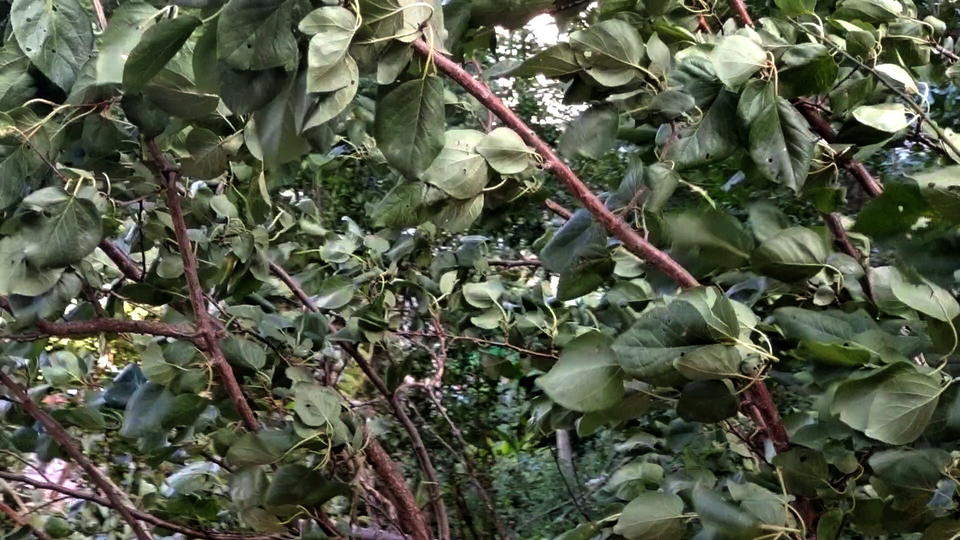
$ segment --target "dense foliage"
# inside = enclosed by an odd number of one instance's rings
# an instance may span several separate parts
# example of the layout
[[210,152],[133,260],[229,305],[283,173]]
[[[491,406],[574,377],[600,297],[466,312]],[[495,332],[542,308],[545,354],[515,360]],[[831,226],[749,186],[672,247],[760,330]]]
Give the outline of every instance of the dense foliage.
[[[953,538],[960,536],[958,344],[960,269],[960,137],[956,132],[958,5],[908,0],[780,0],[730,4],[679,0],[4,0],[0,77],[0,533],[3,538],[499,538],[626,539]],[[559,24],[559,40],[547,42],[526,23]]]

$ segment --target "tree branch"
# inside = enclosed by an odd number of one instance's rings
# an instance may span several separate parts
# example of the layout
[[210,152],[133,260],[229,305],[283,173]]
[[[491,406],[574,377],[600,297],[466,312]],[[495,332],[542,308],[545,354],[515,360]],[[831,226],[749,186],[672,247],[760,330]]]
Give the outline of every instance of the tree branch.
[[243,391],[230,365],[227,361],[220,346],[217,327],[214,323],[208,311],[203,289],[199,280],[197,259],[188,235],[178,189],[179,174],[162,153],[155,140],[149,139],[147,146],[153,160],[160,170],[165,190],[167,206],[170,213],[176,239],[181,256],[191,304],[195,316],[198,334],[205,344],[206,353],[229,397],[247,429],[257,431],[261,425],[247,402]]
[[573,213],[569,210],[552,199],[549,198],[544,201],[545,206],[552,212],[557,215],[566,220],[568,220],[572,217]]
[[[210,531],[191,528],[177,523],[171,522],[134,508],[126,508],[137,520],[155,525],[186,536],[212,540],[279,540],[285,537],[281,535],[250,535],[239,533]],[[56,484],[37,480],[27,476],[0,471],[0,478],[11,481],[26,484],[36,488],[61,493],[76,499],[89,501],[110,508],[118,509],[113,502],[90,492],[69,488]]]
[[85,336],[105,333],[122,334],[120,333],[139,334],[168,337],[194,342],[198,336],[190,329],[170,324],[155,321],[100,318],[91,320],[61,323],[54,323],[41,319],[36,322],[36,327],[41,331],[39,337],[54,336],[58,337]]
[[109,240],[104,239],[97,245],[106,256],[112,260],[124,276],[133,281],[142,281],[143,277],[143,272],[137,264],[130,256]]
[[18,402],[22,409],[42,425],[49,436],[58,443],[63,450],[82,468],[90,479],[107,497],[112,507],[116,509],[130,526],[135,536],[140,540],[151,540],[152,536],[143,528],[141,523],[136,519],[125,502],[125,497],[116,487],[82,452],[78,444],[61,425],[33,402],[23,387],[18,384],[8,375],[0,369],[0,383],[7,387],[11,394]]
[[543,168],[552,172],[563,182],[567,189],[594,217],[611,235],[619,239],[627,250],[654,266],[683,288],[697,287],[699,283],[687,270],[664,252],[654,246],[639,234],[627,223],[611,211],[550,147],[538,135],[483,83],[477,80],[455,62],[444,56],[421,39],[413,43],[414,50],[424,57],[432,59],[438,70],[453,80],[495,114],[504,124],[512,129],[544,159]]
[[[829,144],[835,142],[837,134],[827,120],[821,114],[815,105],[806,100],[798,99],[793,101],[795,107],[807,121],[813,131]],[[883,185],[877,181],[861,162],[851,157],[839,159],[841,165],[862,187],[871,197],[876,197],[883,193]]]
[[[438,522],[446,518],[446,511],[440,493],[439,485],[436,473],[419,433],[395,395],[390,392],[386,385],[356,348],[351,344],[343,342],[336,342],[347,355],[353,358],[378,390],[387,400],[406,431],[417,452],[418,460],[429,482],[429,487]],[[403,528],[417,540],[427,539],[431,537],[424,518],[412,495],[387,454],[377,440],[371,437],[367,454],[369,460],[401,507],[400,515]],[[286,285],[308,311],[319,312],[318,307],[295,279],[279,265],[271,261],[269,267],[272,273]],[[449,537],[449,527],[447,523],[446,530]]]

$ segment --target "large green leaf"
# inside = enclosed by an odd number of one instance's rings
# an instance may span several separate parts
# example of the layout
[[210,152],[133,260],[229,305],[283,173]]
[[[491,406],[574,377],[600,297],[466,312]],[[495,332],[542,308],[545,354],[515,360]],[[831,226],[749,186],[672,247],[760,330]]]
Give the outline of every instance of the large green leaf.
[[340,62],[346,54],[357,26],[356,16],[350,10],[337,6],[325,6],[317,9],[310,13],[300,22],[299,27],[301,31],[312,36],[309,45],[307,67],[309,80],[317,79]]
[[0,110],[5,111],[19,106],[33,96],[36,91],[34,80],[28,71],[30,62],[20,49],[15,40],[9,40],[0,50]]
[[751,256],[751,263],[758,272],[786,281],[795,281],[809,278],[820,272],[823,268],[830,250],[826,241],[819,233],[804,227],[790,227],[779,232],[759,245]]
[[485,136],[477,145],[476,151],[484,157],[493,169],[502,174],[518,174],[524,171],[534,163],[534,151],[527,146],[516,132],[511,129],[501,127],[495,129]]
[[717,97],[700,122],[687,131],[681,132],[680,137],[664,146],[663,159],[674,161],[679,169],[697,167],[727,158],[738,148],[739,140],[736,127],[736,95],[730,92],[723,91]]
[[59,188],[50,187],[39,190],[26,197],[22,203],[24,207],[35,213],[25,220],[19,235],[33,247],[29,247],[27,257],[30,264],[38,268],[49,268],[66,266],[79,262],[96,248],[102,237],[102,231],[100,215],[92,201],[67,193]]
[[817,138],[810,131],[807,122],[788,101],[776,95],[773,83],[757,81],[746,86],[742,93],[738,106],[738,113],[742,121],[748,128],[748,150],[758,170],[768,179],[797,191],[802,188],[810,169]]
[[645,48],[639,32],[626,21],[613,19],[598,23],[584,30],[576,31],[570,35],[570,43],[577,61],[591,77],[604,86],[619,86],[629,83],[640,74],[638,68],[645,55]]
[[648,492],[641,494],[628,503],[624,508],[613,530],[617,534],[632,540],[658,540],[664,538],[676,538],[682,535],[684,519],[684,503],[680,497],[671,493]]
[[291,71],[298,63],[298,47],[292,28],[291,13],[294,2],[290,0],[230,0],[219,16],[217,40],[217,57],[235,69],[244,70],[258,70],[281,66]]
[[461,199],[472,199],[481,193],[488,180],[488,168],[484,157],[474,150],[484,134],[470,130],[452,130],[445,133],[445,146],[422,175],[422,180],[435,186],[454,198]]
[[698,310],[686,301],[676,300],[668,305],[651,309],[643,313],[634,324],[619,336],[612,346],[619,357],[620,364],[627,374],[652,384],[670,384],[684,380],[674,366],[674,362],[704,345],[711,344],[715,341],[705,320]]
[[712,51],[712,62],[717,76],[728,88],[737,89],[744,83],[767,62],[767,55],[765,50],[754,40],[742,35],[733,35],[722,38]]
[[871,283],[874,284],[876,300],[879,306],[896,311],[896,304],[899,303],[937,320],[945,322],[949,322],[960,316],[960,304],[950,292],[912,271],[902,271],[896,267],[886,266],[873,269],[870,275]]
[[581,157],[597,159],[613,148],[616,143],[617,134],[619,123],[619,115],[614,108],[607,106],[595,106],[585,111],[578,117],[568,124],[559,141],[559,150],[566,158]]
[[22,50],[45,76],[65,91],[69,91],[77,77],[83,65],[91,55],[94,43],[93,22],[87,9],[78,0],[15,0],[10,8],[10,19],[14,35]]
[[938,373],[929,371],[924,372],[908,363],[897,363],[843,382],[836,390],[831,409],[843,422],[870,437],[891,444],[901,445],[911,443],[921,435],[932,416],[943,388]]
[[438,77],[430,76],[403,83],[382,95],[377,104],[374,128],[374,134],[379,148],[391,165],[409,178],[419,178],[435,159],[444,146],[445,114],[444,110],[443,83]]
[[171,19],[164,20],[149,28],[143,35],[140,41],[130,53],[124,65],[123,78],[123,84],[133,91],[138,91],[165,67],[168,62],[178,53],[194,31],[201,23],[200,19],[187,15]]
[[565,346],[560,358],[547,374],[537,378],[536,383],[552,400],[569,409],[581,412],[597,411],[607,409],[619,403],[624,394],[624,390],[621,369],[616,356],[610,346],[610,339],[602,334],[591,332],[580,336]]

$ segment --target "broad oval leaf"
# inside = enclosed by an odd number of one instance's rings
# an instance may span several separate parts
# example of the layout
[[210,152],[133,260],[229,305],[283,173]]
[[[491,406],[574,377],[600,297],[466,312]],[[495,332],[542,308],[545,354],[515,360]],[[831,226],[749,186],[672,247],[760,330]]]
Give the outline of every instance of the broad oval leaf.
[[613,530],[617,534],[632,540],[656,540],[664,538],[677,538],[681,536],[684,528],[684,503],[680,497],[671,493],[649,492],[640,494],[625,506]]
[[14,35],[23,51],[44,75],[65,91],[69,91],[77,78],[81,68],[90,56],[94,47],[93,23],[89,13],[78,0],[15,0],[10,8],[10,19]]
[[387,92],[378,100],[374,126],[374,135],[379,148],[391,165],[409,178],[419,178],[441,151],[444,145],[445,116],[444,107],[443,84],[439,77],[429,76],[403,83]]
[[623,398],[624,392],[621,368],[611,347],[609,338],[596,332],[590,332],[576,338],[565,346],[560,358],[547,374],[537,378],[536,383],[552,400],[566,408],[580,412],[600,411],[614,406]]

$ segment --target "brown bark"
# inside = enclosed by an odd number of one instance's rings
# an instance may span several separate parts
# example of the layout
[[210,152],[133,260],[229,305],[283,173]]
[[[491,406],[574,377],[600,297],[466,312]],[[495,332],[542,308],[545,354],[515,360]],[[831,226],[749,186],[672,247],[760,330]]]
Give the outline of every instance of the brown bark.
[[661,271],[683,288],[699,286],[698,282],[687,270],[661,250],[655,247],[609,209],[551,148],[511,109],[484,84],[473,77],[458,64],[444,56],[422,40],[416,40],[413,45],[416,52],[425,57],[431,58],[438,70],[453,80],[490,110],[508,127],[514,130],[526,144],[533,148],[543,159],[543,169],[550,171],[561,180],[569,192],[588,210],[607,232],[621,241],[625,248]]
[[125,502],[126,498],[106,476],[83,453],[77,443],[60,424],[35,404],[30,398],[25,389],[18,384],[8,375],[0,369],[0,383],[6,387],[24,411],[40,423],[51,438],[56,441],[72,460],[82,468],[88,477],[107,497],[112,507],[116,509],[130,526],[135,536],[140,540],[151,540],[152,536],[144,529],[142,525],[134,516]]
[[220,346],[218,328],[209,314],[203,289],[199,280],[197,259],[188,236],[178,188],[179,174],[167,160],[154,140],[148,140],[147,145],[153,160],[160,169],[166,196],[167,205],[173,224],[176,241],[183,261],[183,269],[189,292],[190,301],[196,321],[197,332],[205,346],[205,352],[246,428],[252,431],[257,431],[261,425],[247,402],[243,391]]
[[141,281],[143,278],[143,271],[130,256],[106,238],[100,242],[98,246],[114,263],[125,277],[133,281]]
[[405,531],[411,535],[414,540],[430,540],[431,536],[422,512],[416,503],[400,472],[397,470],[393,461],[375,438],[370,437],[366,450],[368,460],[381,479],[387,485],[387,489],[393,494],[398,507],[398,516]]
[[[820,113],[816,106],[806,100],[798,99],[794,101],[795,107],[807,121],[813,131],[828,143],[836,142],[836,133],[830,124]],[[872,197],[876,197],[883,193],[883,187],[862,163],[850,157],[846,157],[838,161],[842,168],[860,184],[864,191]]]
[[197,335],[190,329],[170,324],[153,321],[102,318],[83,321],[56,323],[46,321],[41,319],[37,321],[36,326],[43,335],[63,337],[74,336],[86,336],[104,333],[119,334],[126,333],[170,337],[190,341],[197,340]]

